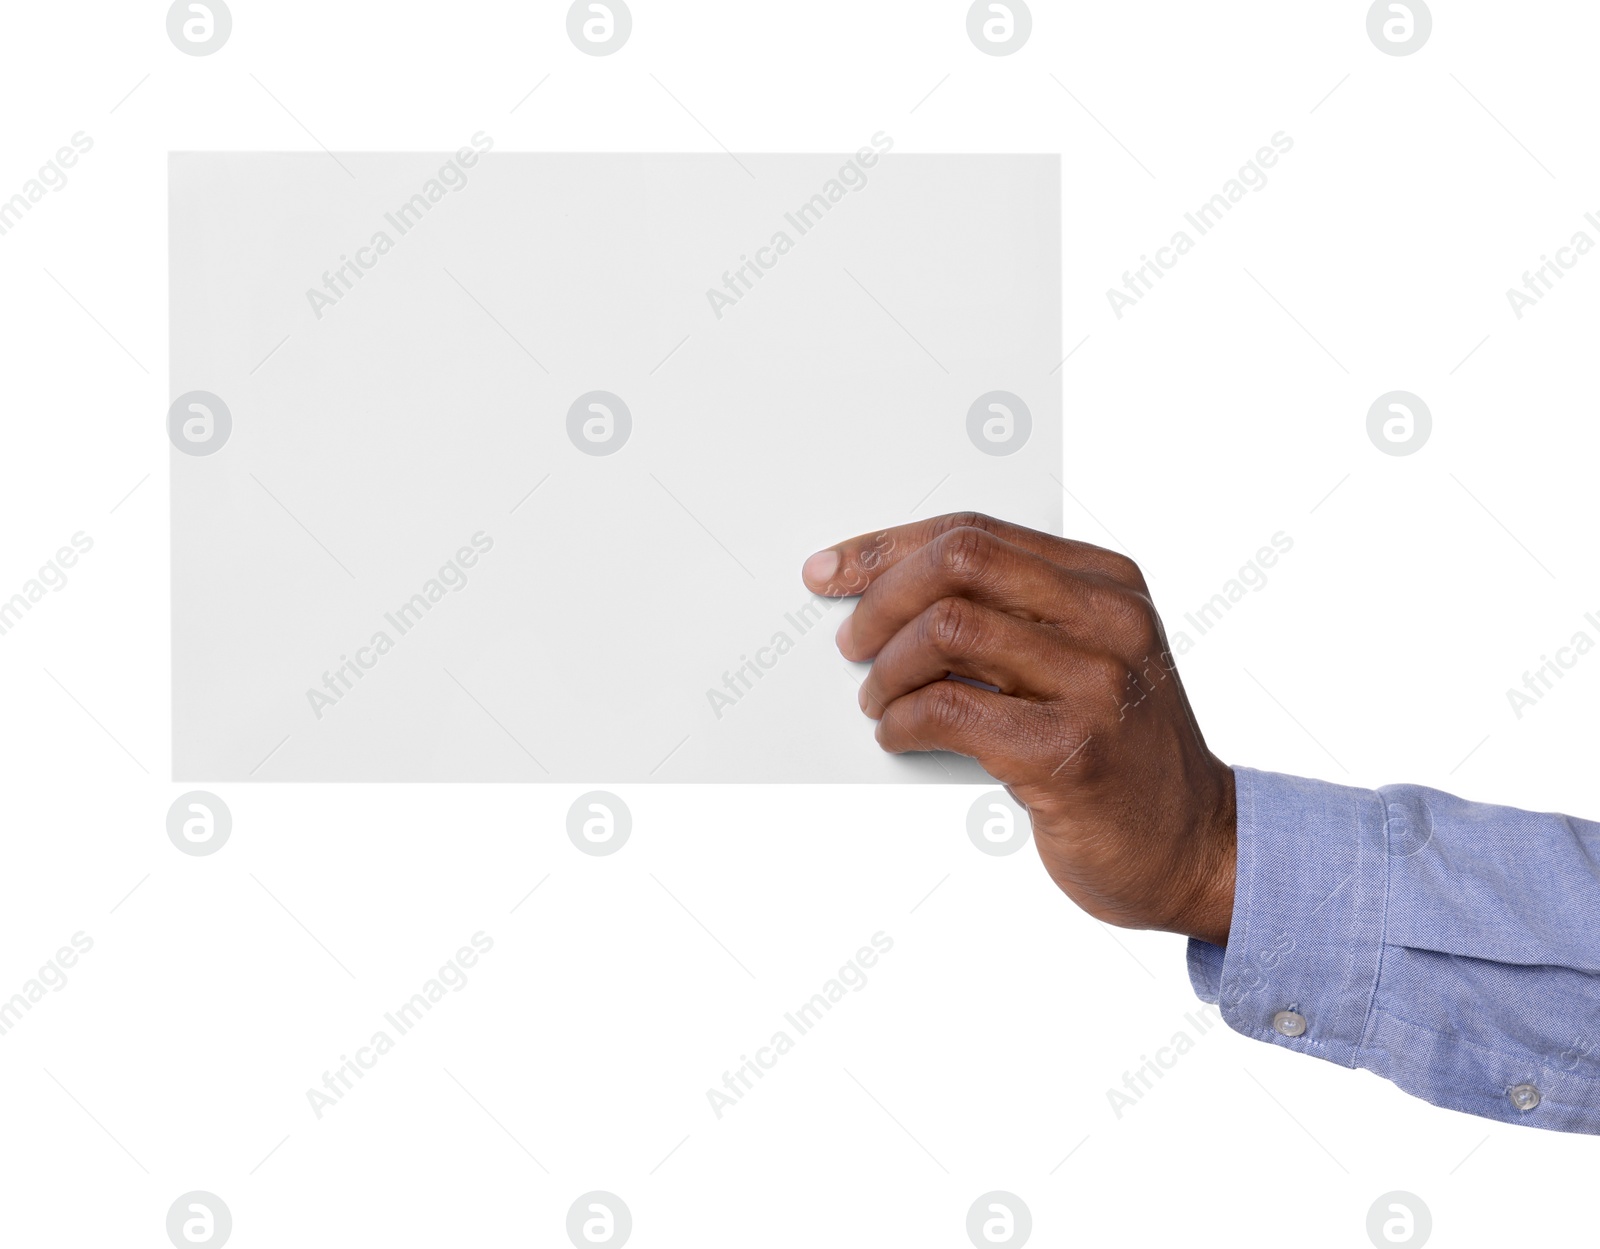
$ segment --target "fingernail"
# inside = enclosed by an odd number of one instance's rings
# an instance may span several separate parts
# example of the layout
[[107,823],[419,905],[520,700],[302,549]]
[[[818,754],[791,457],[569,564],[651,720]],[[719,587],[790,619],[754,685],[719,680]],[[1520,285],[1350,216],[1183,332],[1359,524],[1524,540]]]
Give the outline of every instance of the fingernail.
[[829,549],[815,553],[805,561],[802,571],[803,578],[809,584],[820,587],[825,586],[838,570],[840,557],[836,550]]
[[841,653],[848,655],[853,615],[844,619],[836,633],[836,644]]

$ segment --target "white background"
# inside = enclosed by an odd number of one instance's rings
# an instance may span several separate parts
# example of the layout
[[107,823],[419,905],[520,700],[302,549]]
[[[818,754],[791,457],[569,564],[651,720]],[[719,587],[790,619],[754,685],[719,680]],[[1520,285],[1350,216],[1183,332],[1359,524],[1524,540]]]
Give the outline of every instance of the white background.
[[[165,153],[211,149],[453,149],[482,128],[505,150],[850,151],[884,128],[902,151],[1061,151],[1064,159],[1065,351],[1067,531],[1135,554],[1173,631],[1278,530],[1295,548],[1180,664],[1211,745],[1226,760],[1364,785],[1408,780],[1521,806],[1600,814],[1592,761],[1599,653],[1518,720],[1505,694],[1600,608],[1591,544],[1595,447],[1592,368],[1600,257],[1589,256],[1519,322],[1504,294],[1600,207],[1590,88],[1599,14],[1586,5],[1435,4],[1432,40],[1410,58],[1375,51],[1361,3],[1037,5],[1031,42],[1010,58],[975,51],[960,3],[636,5],[630,44],[604,60],[574,50],[561,4],[329,5],[238,3],[229,45],[206,59],[173,50],[160,4],[12,5],[0,41],[0,195],[9,196],[80,129],[95,147],[0,243],[7,449],[0,461],[0,589],[7,597],[79,529],[95,548],[0,644],[4,780],[0,992],[13,993],[79,929],[95,948],[0,1044],[7,1240],[35,1245],[163,1245],[166,1207],[191,1188],[217,1192],[234,1212],[233,1245],[563,1244],[566,1207],[590,1188],[623,1195],[644,1245],[963,1245],[966,1207],[992,1188],[1026,1200],[1039,1244],[1209,1243],[1285,1236],[1302,1245],[1364,1245],[1367,1207],[1390,1189],[1417,1193],[1434,1212],[1434,1244],[1588,1243],[1597,1143],[1436,1111],[1379,1081],[1213,1030],[1120,1120],[1105,1096],[1194,1010],[1177,937],[1103,930],[1056,894],[1031,853],[982,856],[964,833],[974,789],[628,787],[634,836],[614,858],[581,856],[564,835],[575,787],[229,786],[234,836],[213,858],[186,858],[167,841],[168,767]],[[720,1122],[704,1093],[879,929],[896,943],[870,977]],[[496,945],[455,993],[318,1122],[304,1094],[478,929]],[[1295,146],[1248,199],[1119,321],[1104,294],[1280,129]],[[1397,388],[1424,396],[1436,422],[1428,446],[1406,459],[1380,454],[1364,429],[1373,398]]]

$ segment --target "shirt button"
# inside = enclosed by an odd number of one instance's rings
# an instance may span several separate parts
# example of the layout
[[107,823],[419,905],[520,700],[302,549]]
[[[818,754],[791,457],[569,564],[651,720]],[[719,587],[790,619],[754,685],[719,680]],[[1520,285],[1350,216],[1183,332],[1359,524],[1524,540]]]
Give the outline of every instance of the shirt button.
[[1307,1022],[1303,1015],[1293,1011],[1284,1010],[1276,1013],[1272,1020],[1272,1027],[1278,1033],[1287,1037],[1299,1037],[1307,1031]]
[[1540,1105],[1541,1095],[1537,1087],[1530,1083],[1523,1083],[1512,1087],[1509,1091],[1509,1098],[1514,1107],[1523,1112],[1529,1111]]

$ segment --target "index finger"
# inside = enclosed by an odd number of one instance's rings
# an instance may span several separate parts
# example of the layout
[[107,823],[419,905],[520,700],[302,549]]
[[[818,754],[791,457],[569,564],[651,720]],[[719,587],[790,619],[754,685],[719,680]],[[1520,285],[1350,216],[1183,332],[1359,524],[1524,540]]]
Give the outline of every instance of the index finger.
[[1048,534],[974,512],[959,512],[897,526],[871,534],[863,534],[817,552],[804,561],[801,578],[814,593],[829,597],[857,596],[888,569],[946,533],[959,528],[978,528],[1074,572],[1096,574],[1143,593],[1147,587],[1135,562],[1125,556],[1090,544]]

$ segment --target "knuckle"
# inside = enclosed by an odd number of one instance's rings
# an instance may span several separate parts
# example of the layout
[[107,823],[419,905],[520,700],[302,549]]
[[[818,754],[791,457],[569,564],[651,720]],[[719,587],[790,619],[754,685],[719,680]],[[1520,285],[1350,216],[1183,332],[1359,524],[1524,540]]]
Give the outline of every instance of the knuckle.
[[1143,573],[1136,561],[1118,553],[1108,551],[1108,574],[1117,580],[1143,589],[1145,585]]
[[924,615],[922,629],[924,643],[940,654],[951,655],[974,649],[977,638],[977,614],[969,600],[952,597],[939,599]]
[[982,575],[990,564],[996,549],[993,537],[985,530],[970,525],[949,530],[938,540],[935,553],[938,564],[952,577],[962,581],[969,581]]
[[933,731],[942,735],[957,735],[965,731],[972,723],[976,710],[968,688],[957,682],[945,680],[936,682],[927,687],[922,699],[922,716]]
[[1141,655],[1153,654],[1161,649],[1161,632],[1153,604],[1144,594],[1119,587],[1100,592],[1097,596],[1097,613],[1104,622],[1109,634],[1121,645],[1129,648]]
[[1000,524],[989,515],[974,511],[962,511],[949,514],[942,519],[946,530],[966,528],[976,529],[988,532],[996,532]]
[[1159,618],[1148,600],[1144,600],[1137,618],[1129,623],[1129,639],[1135,644],[1136,652],[1141,659],[1157,660],[1165,651],[1165,641]]
[[1090,660],[1090,682],[1094,705],[1099,706],[1106,702],[1113,707],[1120,707],[1130,686],[1130,672],[1123,659],[1107,654],[1096,654]]

